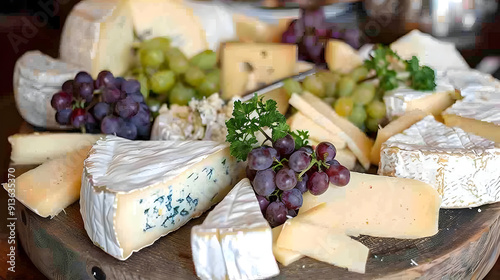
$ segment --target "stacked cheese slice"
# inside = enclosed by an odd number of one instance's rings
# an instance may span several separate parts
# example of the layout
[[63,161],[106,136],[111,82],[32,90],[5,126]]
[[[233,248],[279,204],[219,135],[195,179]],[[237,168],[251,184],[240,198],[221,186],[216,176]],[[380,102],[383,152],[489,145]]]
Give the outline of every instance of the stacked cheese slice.
[[500,201],[500,149],[495,147],[495,142],[470,134],[457,127],[448,127],[438,122],[431,116],[427,116],[403,132],[388,139],[382,146],[379,174],[416,179],[430,184],[438,191],[443,200],[442,208],[462,208],[479,206]]
[[78,66],[53,59],[49,56],[45,55],[38,51],[28,51],[17,60],[14,70],[13,86],[15,98],[18,110],[23,118],[32,125],[54,129],[64,128],[55,122],[55,111],[50,104],[52,96],[56,93],[61,90],[61,86],[65,81],[73,78],[79,70]]
[[191,219],[199,216],[214,204],[219,202],[242,176],[242,165],[229,155],[229,145],[208,141],[132,141],[114,136],[108,136],[94,145],[85,161],[82,181],[80,205],[85,228],[92,242],[117,259],[125,260],[134,252],[152,244],[157,239],[179,228]]
[[193,227],[191,235],[191,246],[197,275],[202,279],[262,279],[275,276],[280,273],[272,252],[272,232],[268,223],[262,215],[258,201],[249,180],[245,178],[235,185],[231,191],[208,215],[202,225]]

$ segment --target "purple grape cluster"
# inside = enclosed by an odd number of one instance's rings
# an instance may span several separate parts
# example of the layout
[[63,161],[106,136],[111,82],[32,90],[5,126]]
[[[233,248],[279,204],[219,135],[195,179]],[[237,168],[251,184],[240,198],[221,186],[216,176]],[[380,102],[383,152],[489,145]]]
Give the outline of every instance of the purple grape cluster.
[[303,193],[308,191],[314,195],[322,195],[328,188],[330,183],[340,187],[348,184],[350,179],[350,171],[335,159],[336,149],[333,144],[326,142],[321,142],[315,149],[310,146],[301,147],[296,150],[294,138],[290,135],[273,142],[273,147],[265,146],[255,148],[248,153],[246,175],[251,181],[262,211],[266,219],[272,227],[278,226],[284,223],[288,216],[295,217],[303,203]]
[[140,91],[140,83],[136,80],[131,79],[127,80],[121,77],[114,77],[112,73],[108,71],[101,71],[94,81],[89,73],[81,71],[77,74],[74,79],[64,82],[60,92],[54,94],[51,100],[52,107],[57,111],[55,116],[58,123],[62,125],[70,125],[83,131],[90,133],[116,134],[118,136],[130,139],[149,139],[151,127],[151,115],[149,107],[146,104],[143,96]]
[[292,21],[285,32],[282,35],[282,43],[297,44],[299,52],[299,59],[301,60],[313,62],[319,64],[325,63],[324,55],[326,42],[330,39],[339,39],[344,41],[356,49],[360,47],[360,36],[359,29],[341,29],[335,24],[326,22],[324,11],[322,7],[317,7],[319,8],[310,9],[301,8],[301,13],[299,18]]

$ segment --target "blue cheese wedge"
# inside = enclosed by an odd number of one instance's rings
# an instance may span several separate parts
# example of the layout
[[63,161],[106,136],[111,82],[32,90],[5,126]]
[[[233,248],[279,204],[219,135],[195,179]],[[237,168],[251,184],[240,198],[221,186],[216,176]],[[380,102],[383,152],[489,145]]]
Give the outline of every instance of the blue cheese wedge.
[[391,137],[382,146],[379,174],[419,180],[432,185],[438,192],[442,198],[441,208],[462,208],[475,207],[500,201],[500,149],[496,147],[494,142],[475,135],[470,134],[457,127],[448,127],[436,121],[432,116],[428,116],[401,133]]
[[230,156],[228,145],[210,141],[132,141],[114,136],[108,136],[94,145],[85,161],[82,179],[80,206],[85,228],[92,242],[109,254],[120,260],[125,260],[134,252],[153,244],[159,238],[178,229],[191,219],[199,216],[213,205],[219,202],[242,177],[244,170],[243,166]]
[[203,224],[192,228],[191,237],[192,253],[197,275],[202,279],[263,279],[279,275],[279,270],[273,254],[272,246],[273,240],[272,231],[268,223],[262,215],[258,201],[249,180],[245,178],[239,182],[220,204],[215,207],[208,215]]

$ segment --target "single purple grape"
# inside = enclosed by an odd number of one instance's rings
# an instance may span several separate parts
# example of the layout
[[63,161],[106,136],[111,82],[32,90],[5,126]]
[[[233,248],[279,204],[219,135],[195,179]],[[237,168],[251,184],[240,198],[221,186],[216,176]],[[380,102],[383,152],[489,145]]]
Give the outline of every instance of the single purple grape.
[[107,103],[111,104],[116,102],[120,99],[122,94],[120,90],[116,88],[112,87],[106,87],[108,88],[104,88],[101,95],[102,95],[102,100]]
[[98,89],[104,87],[115,87],[115,78],[111,72],[106,70],[104,70],[99,73],[95,81],[95,87]]
[[127,96],[127,97],[116,102],[115,109],[115,111],[120,117],[125,118],[129,118],[136,115],[138,113],[139,109],[139,103],[135,101],[129,96]]
[[328,142],[322,142],[317,145],[316,150],[316,155],[317,159],[326,162],[330,161],[334,159],[336,155],[336,149],[334,145]]
[[266,219],[269,223],[271,227],[275,227],[280,225],[284,223],[287,219],[287,217],[288,211],[286,207],[282,202],[276,201],[269,204],[266,210],[265,217]]
[[94,81],[93,81],[92,77],[89,73],[82,71],[78,73],[77,73],[74,79],[74,81],[76,84],[87,83],[92,83],[92,85]]
[[347,168],[342,165],[338,164],[340,165],[330,165],[328,169],[324,172],[329,176],[329,180],[333,185],[340,186],[344,186],[348,184],[350,180],[350,172]]
[[127,94],[136,93],[140,92],[141,85],[138,81],[133,79],[129,79],[129,80],[124,81],[121,86],[121,90],[127,93]]
[[63,83],[61,88],[63,89],[61,90],[71,95],[73,95],[73,92],[74,80],[68,80]]
[[303,200],[302,192],[300,190],[296,189],[292,189],[283,192],[281,199],[284,204],[287,208],[288,209],[297,210],[302,206]]
[[296,186],[297,182],[297,178],[295,172],[291,169],[287,167],[283,167],[283,168],[279,170],[276,174],[275,178],[276,186],[280,189],[285,191],[286,190],[290,190],[294,188]]
[[57,111],[59,111],[67,108],[71,108],[73,97],[69,93],[62,91],[53,95],[51,101],[51,106]]
[[257,172],[254,179],[252,183],[252,185],[254,189],[257,194],[262,196],[266,196],[266,197],[273,193],[276,188],[275,181],[275,176],[276,176],[275,172],[271,169],[265,169],[267,170],[263,170],[257,171]]
[[270,201],[265,197],[264,196],[256,195],[257,199],[259,203],[260,208],[263,214],[265,213],[267,208],[270,203]]
[[247,163],[249,167],[250,168],[254,170],[264,170],[272,166],[273,160],[270,149],[268,149],[264,147],[257,147],[259,148],[255,148],[249,152],[248,156]]
[[324,172],[314,172],[310,177],[307,183],[307,187],[311,194],[316,195],[320,195],[324,193],[328,189],[329,185],[329,180],[328,175]]
[[291,169],[296,172],[301,172],[307,168],[311,162],[312,159],[311,155],[306,152],[302,150],[298,150],[293,153],[290,156],[288,164]]
[[104,117],[101,123],[101,131],[105,134],[116,134],[118,131],[123,120],[115,116],[111,115]]
[[71,122],[71,115],[73,111],[71,108],[67,108],[65,109],[64,109],[57,111],[55,117],[58,124],[65,125],[69,125]]
[[132,140],[136,139],[137,135],[137,127],[133,124],[132,123],[127,121],[123,121],[120,126],[117,132],[117,136],[118,136]]
[[286,136],[280,139],[276,140],[273,144],[274,149],[283,157],[289,155],[294,151],[295,147],[295,142],[293,138],[290,134],[287,134]]
[[100,121],[111,112],[111,108],[109,104],[104,102],[100,102],[93,106],[93,113],[95,118]]
[[145,126],[151,123],[151,115],[149,109],[146,104],[142,103],[140,103],[139,107],[139,111],[135,115],[131,117],[130,121],[139,128],[139,127],[144,126]]
[[88,102],[90,102],[92,100],[93,96],[93,89],[94,91],[93,84],[91,83],[82,83],[77,86],[76,91],[77,91],[79,96],[86,100]]
[[85,125],[85,114],[86,114],[85,110],[80,108],[75,108],[77,109],[74,109],[71,115],[71,122],[73,126],[73,127],[78,128],[83,127],[81,126]]

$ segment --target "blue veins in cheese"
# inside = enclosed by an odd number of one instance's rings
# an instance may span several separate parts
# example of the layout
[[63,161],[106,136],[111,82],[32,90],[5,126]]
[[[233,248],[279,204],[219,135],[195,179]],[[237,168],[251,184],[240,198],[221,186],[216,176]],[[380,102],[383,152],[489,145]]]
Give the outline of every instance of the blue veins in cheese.
[[268,223],[262,215],[258,201],[249,180],[245,178],[238,183],[224,199],[207,216],[203,224],[193,227],[191,233],[191,243],[193,258],[197,275],[202,279],[212,280],[223,279],[263,279],[279,275],[279,270],[273,252],[272,246],[273,240],[272,231]]
[[198,217],[212,206],[222,200],[236,182],[243,177],[244,171],[243,165],[230,156],[228,144],[209,141],[132,141],[114,136],[108,136],[94,145],[85,161],[82,182],[80,205],[85,228],[92,242],[117,259],[125,260],[134,252],[152,244],[161,237],[179,228],[193,218]]

